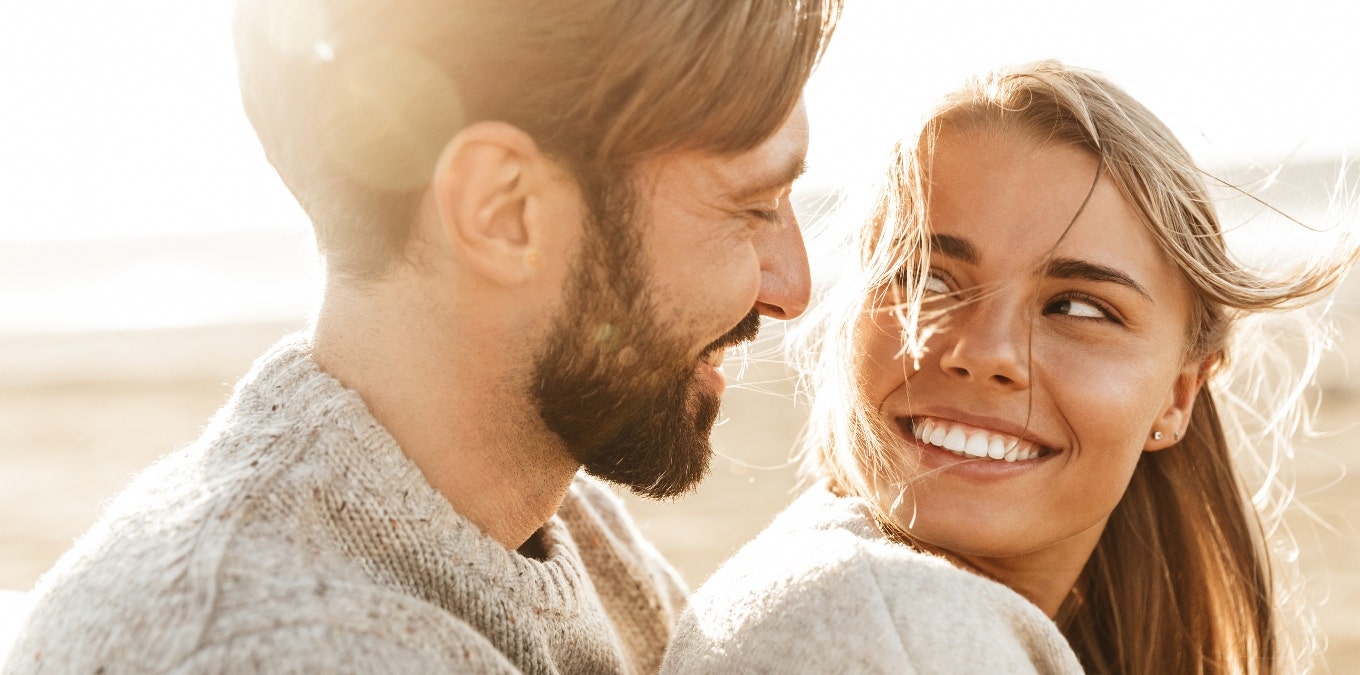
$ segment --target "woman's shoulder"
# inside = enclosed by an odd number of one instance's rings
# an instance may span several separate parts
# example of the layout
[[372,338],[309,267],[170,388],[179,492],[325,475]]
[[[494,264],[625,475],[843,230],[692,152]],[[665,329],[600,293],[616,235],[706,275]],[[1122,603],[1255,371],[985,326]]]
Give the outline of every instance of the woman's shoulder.
[[[727,605],[737,598],[750,599],[753,592],[772,602],[791,602],[807,595],[823,606],[828,601],[862,608],[866,600],[894,603],[904,588],[931,595],[942,593],[955,598],[959,592],[984,594],[1002,590],[1007,596],[1015,594],[1006,587],[955,566],[949,560],[893,542],[883,535],[863,500],[835,495],[823,485],[816,485],[799,497],[760,534],[732,557],[697,591],[690,604],[700,610],[706,603]],[[818,598],[824,593],[835,597]]]
[[990,668],[1023,673],[1025,664],[1042,664],[1051,672],[1064,672],[1063,664],[1077,665],[1055,625],[1034,606],[1004,586],[961,569],[944,559],[887,540],[876,527],[866,504],[855,498],[837,497],[823,486],[814,486],[777,517],[768,528],[731,558],[691,598],[666,657],[666,672],[716,672],[743,668],[809,671],[844,669],[913,672],[916,668],[932,671],[982,672]]

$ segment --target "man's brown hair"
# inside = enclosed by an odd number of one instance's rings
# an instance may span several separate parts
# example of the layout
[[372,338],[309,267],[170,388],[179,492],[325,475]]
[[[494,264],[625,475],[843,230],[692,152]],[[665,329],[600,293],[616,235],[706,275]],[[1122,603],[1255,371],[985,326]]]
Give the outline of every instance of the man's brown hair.
[[730,153],[752,148],[774,133],[793,108],[838,19],[842,0],[389,0],[240,0],[235,29],[244,106],[270,161],[311,219],[331,271],[360,279],[381,275],[405,247],[416,208],[443,147],[463,126],[494,119],[512,124],[533,136],[540,149],[574,174],[587,198],[623,178],[640,159],[677,149]]

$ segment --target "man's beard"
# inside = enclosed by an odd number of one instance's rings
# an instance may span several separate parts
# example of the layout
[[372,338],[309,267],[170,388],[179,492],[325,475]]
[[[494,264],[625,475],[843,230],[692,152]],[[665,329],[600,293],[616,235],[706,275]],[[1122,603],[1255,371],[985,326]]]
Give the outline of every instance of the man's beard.
[[[710,435],[720,407],[720,395],[696,379],[698,363],[678,326],[668,331],[652,297],[637,225],[615,219],[589,227],[565,294],[565,302],[544,348],[535,360],[534,391],[546,427],[558,434],[590,475],[626,486],[638,495],[658,499],[678,496],[693,489],[707,474],[712,454]],[[708,346],[703,354],[754,339],[759,328],[760,316],[754,310],[731,331]]]

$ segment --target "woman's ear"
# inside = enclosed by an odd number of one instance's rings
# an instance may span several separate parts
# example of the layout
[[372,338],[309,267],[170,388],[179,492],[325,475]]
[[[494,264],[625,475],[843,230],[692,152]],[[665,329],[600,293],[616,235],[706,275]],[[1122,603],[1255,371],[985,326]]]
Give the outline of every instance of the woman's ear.
[[1188,362],[1176,376],[1162,409],[1155,421],[1145,443],[1144,450],[1149,452],[1162,450],[1176,445],[1185,436],[1197,396],[1206,381],[1214,360],[1214,356],[1201,360]]
[[446,146],[437,163],[431,185],[438,229],[462,264],[494,282],[508,285],[520,283],[537,274],[542,232],[528,205],[534,190],[533,172],[546,161],[532,137],[515,126],[500,122],[479,122],[464,128]]

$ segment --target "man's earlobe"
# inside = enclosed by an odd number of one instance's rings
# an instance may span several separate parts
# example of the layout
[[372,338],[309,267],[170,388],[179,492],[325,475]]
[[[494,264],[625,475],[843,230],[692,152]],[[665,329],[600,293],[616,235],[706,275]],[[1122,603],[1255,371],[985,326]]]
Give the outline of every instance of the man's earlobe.
[[526,218],[531,170],[542,157],[533,139],[517,127],[499,122],[481,122],[463,129],[445,148],[436,167],[432,185],[438,227],[459,262],[496,283],[517,284],[536,274],[537,235],[533,218]]

